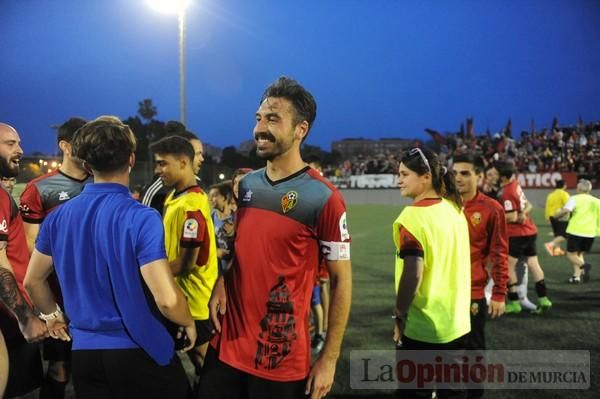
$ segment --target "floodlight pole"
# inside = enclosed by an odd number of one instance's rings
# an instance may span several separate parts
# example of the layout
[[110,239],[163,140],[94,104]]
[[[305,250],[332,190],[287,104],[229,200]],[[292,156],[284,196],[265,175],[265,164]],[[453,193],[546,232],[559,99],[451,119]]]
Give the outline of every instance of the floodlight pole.
[[186,126],[186,88],[185,79],[186,81],[185,72],[185,11],[181,9],[178,13],[179,31],[179,60],[180,94],[180,119],[182,124]]

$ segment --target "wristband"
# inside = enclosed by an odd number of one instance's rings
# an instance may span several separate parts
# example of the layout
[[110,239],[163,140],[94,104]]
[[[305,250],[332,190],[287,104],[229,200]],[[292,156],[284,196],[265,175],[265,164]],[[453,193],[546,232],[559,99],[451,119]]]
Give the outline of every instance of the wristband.
[[38,317],[42,320],[47,322],[55,319],[62,315],[63,313],[61,309],[57,303],[56,306],[56,310],[53,312],[49,314],[45,314],[41,312],[39,313]]

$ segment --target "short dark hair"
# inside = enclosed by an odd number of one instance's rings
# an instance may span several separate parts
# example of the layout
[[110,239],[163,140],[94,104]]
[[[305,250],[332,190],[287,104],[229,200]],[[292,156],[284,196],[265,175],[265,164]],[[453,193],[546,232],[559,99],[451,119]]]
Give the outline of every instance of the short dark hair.
[[129,159],[136,149],[136,140],[132,131],[128,125],[122,123],[117,117],[111,116],[102,116],[87,123],[76,132],[71,143],[73,147],[73,154],[78,158],[84,161],[92,169],[96,171],[107,173],[113,172],[127,168]]
[[230,180],[225,180],[225,181],[218,183],[214,184],[208,188],[210,189],[208,190],[216,189],[221,196],[222,196],[228,201],[230,201],[233,197],[233,192],[232,181]]
[[76,131],[85,125],[87,121],[79,117],[72,117],[62,124],[57,128],[57,143],[61,141],[65,141],[69,143],[71,142]]
[[150,144],[150,148],[151,152],[155,154],[168,155],[175,155],[184,156],[188,158],[192,161],[194,160],[194,149],[188,140],[180,136],[168,136]]
[[555,181],[555,188],[563,188],[565,185],[565,181],[562,179],[560,179]]
[[181,131],[183,132],[178,132],[173,134],[173,136],[176,136],[181,137],[187,140],[187,141],[196,140],[200,140],[198,136],[195,134],[189,131]]
[[462,153],[464,154],[459,154],[455,156],[453,161],[456,165],[456,163],[467,163],[472,164],[476,174],[483,173],[484,169],[484,162],[481,156],[477,154],[467,153]]
[[500,177],[505,177],[503,178],[510,179],[515,173],[515,166],[513,162],[511,161],[499,161],[494,164],[494,165]]
[[283,76],[267,87],[260,101],[261,104],[267,97],[284,98],[291,102],[296,114],[295,123],[297,124],[307,120],[309,126],[306,138],[316,118],[317,107],[315,99],[310,92],[309,92],[295,80],[284,76]]

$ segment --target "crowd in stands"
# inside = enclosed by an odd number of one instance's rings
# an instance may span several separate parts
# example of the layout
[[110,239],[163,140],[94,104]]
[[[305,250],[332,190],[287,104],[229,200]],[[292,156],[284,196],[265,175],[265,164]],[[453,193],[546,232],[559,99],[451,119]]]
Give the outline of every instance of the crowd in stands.
[[[453,158],[457,155],[473,152],[482,153],[488,162],[509,159],[514,160],[517,170],[522,173],[551,172],[557,171],[578,173],[579,177],[597,181],[600,168],[600,122],[585,124],[579,123],[573,127],[557,127],[530,132],[523,131],[520,138],[513,138],[509,130],[494,134],[487,133],[479,136],[467,133],[449,133],[445,135],[430,130],[433,140],[428,145],[438,152],[443,162],[451,163]],[[343,178],[352,175],[396,173],[399,161],[393,153],[381,153],[372,155],[358,154],[336,165],[324,165],[325,176]]]

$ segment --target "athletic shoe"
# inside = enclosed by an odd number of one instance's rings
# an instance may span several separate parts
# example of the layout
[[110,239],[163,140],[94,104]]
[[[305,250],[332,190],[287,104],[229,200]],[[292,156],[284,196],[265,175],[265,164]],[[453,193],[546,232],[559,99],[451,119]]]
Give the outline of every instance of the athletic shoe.
[[522,307],[518,300],[512,301],[509,300],[506,305],[505,308],[505,313],[510,314],[517,314],[521,312],[522,311]]
[[315,334],[312,340],[311,345],[312,350],[317,354],[320,353],[323,348],[325,341],[324,337],[320,334]]
[[555,256],[554,253],[554,245],[552,242],[548,242],[544,244],[544,247],[549,255],[551,256]]
[[581,282],[580,278],[575,276],[571,276],[568,280],[568,283],[575,284],[580,284]]
[[541,297],[539,298],[538,299],[538,305],[536,310],[531,313],[540,314],[547,312],[552,306],[552,302],[547,298],[549,297]]
[[584,283],[585,283],[589,282],[591,278],[590,274],[591,266],[592,268],[591,264],[587,263],[585,263],[582,267],[582,279]]
[[522,308],[523,309],[531,311],[531,310],[535,310],[537,307],[537,305],[536,305],[530,301],[527,297],[523,298],[520,298],[519,302]]

